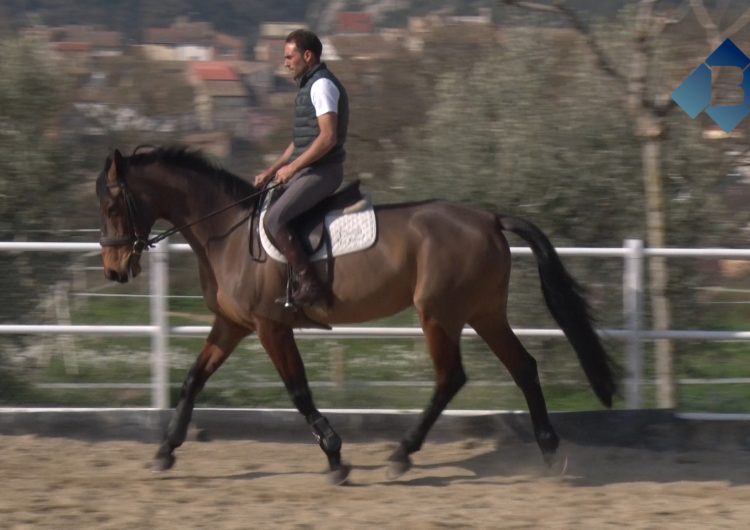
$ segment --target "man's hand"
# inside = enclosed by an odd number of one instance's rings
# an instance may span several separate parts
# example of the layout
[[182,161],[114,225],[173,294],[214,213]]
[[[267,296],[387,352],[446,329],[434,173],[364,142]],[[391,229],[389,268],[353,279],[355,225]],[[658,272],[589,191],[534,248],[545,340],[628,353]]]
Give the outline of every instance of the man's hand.
[[277,182],[283,184],[289,181],[292,177],[297,171],[293,166],[293,164],[289,164],[281,167],[276,173],[276,178]]
[[267,170],[259,174],[254,177],[253,183],[256,188],[260,188],[264,186],[273,176],[273,174]]
[[277,174],[277,169],[285,165],[291,156],[295,147],[293,142],[290,142],[282,155],[268,168],[254,177],[253,183],[255,187],[259,188],[263,186],[273,178]]

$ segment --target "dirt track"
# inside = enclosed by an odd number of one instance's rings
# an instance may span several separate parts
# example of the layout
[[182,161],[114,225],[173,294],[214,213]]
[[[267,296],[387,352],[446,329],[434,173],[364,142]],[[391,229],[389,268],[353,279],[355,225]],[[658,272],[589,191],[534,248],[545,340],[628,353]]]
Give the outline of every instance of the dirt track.
[[152,474],[149,463],[156,446],[132,442],[88,442],[27,436],[0,436],[0,528],[127,528],[131,529],[246,528],[600,528],[619,526],[630,528],[746,528],[750,526],[750,453],[739,449],[711,452],[658,452],[634,449],[564,446],[569,462],[566,476],[545,477],[541,457],[534,445],[517,443],[500,447],[494,442],[483,440],[426,445],[415,457],[415,468],[395,482],[386,481],[385,462],[393,443],[345,444],[344,456],[354,467],[348,486],[328,487],[323,474],[324,458],[316,444],[287,444],[256,442],[189,442],[179,450],[175,469],[165,474]]

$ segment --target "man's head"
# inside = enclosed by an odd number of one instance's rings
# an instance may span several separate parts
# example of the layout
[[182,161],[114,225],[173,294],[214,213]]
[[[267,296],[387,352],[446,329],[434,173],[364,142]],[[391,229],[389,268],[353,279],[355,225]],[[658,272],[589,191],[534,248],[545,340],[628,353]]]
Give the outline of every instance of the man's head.
[[301,28],[290,33],[285,40],[284,57],[284,64],[287,69],[291,71],[295,79],[301,78],[308,70],[320,62],[320,57],[322,53],[322,45],[320,39],[312,32]]

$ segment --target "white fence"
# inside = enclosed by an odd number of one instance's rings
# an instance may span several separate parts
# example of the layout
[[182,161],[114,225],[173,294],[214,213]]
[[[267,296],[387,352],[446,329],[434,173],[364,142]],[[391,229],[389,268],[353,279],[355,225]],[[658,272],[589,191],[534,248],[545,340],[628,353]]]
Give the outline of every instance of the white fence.
[[[636,409],[642,406],[643,368],[643,342],[657,339],[750,340],[750,331],[732,332],[696,330],[672,330],[659,332],[643,329],[644,260],[653,256],[740,259],[750,260],[750,249],[706,248],[702,249],[644,248],[641,240],[627,240],[621,248],[590,248],[562,247],[557,249],[559,255],[601,257],[621,257],[624,261],[623,288],[623,313],[626,329],[599,329],[602,335],[626,341],[626,366],[625,401],[626,407]],[[188,244],[170,244],[164,241],[149,252],[150,266],[151,325],[58,325],[0,324],[0,334],[62,334],[136,336],[151,336],[152,407],[159,409],[169,408],[169,390],[167,349],[169,336],[206,336],[211,328],[207,326],[169,326],[167,316],[168,257],[170,252],[191,252]],[[295,332],[298,337],[315,338],[415,338],[423,336],[420,328],[372,327],[336,327],[331,330],[302,329]],[[0,242],[0,251],[27,252],[89,252],[100,250],[98,243],[62,243]],[[554,337],[563,336],[560,329],[518,328],[514,330],[519,336]],[[531,249],[524,247],[511,247],[514,255],[531,255]],[[464,336],[475,336],[473,329],[465,328]]]

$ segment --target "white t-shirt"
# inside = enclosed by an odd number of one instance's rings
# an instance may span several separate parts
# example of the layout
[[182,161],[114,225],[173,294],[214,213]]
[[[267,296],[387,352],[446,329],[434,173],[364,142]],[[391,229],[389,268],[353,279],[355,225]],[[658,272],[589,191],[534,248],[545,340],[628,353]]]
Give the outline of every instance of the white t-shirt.
[[332,112],[337,114],[338,110],[338,104],[340,93],[337,87],[330,79],[324,78],[320,78],[313,83],[310,90],[310,94],[311,100],[316,112],[316,117]]

